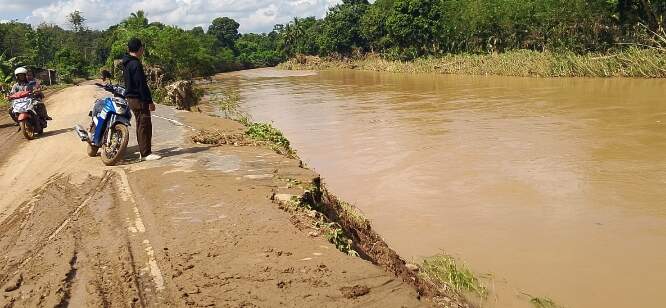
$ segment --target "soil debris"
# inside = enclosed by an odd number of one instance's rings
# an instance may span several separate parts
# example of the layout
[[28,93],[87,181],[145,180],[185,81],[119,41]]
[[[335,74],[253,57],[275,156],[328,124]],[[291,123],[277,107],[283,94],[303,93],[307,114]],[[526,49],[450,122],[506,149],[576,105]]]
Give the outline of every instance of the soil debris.
[[352,287],[346,287],[340,288],[340,292],[342,293],[345,298],[351,299],[360,297],[365,295],[369,293],[371,291],[370,290],[367,286],[363,285],[356,285]]
[[23,277],[22,274],[18,274],[8,283],[4,290],[6,292],[11,292],[16,290],[19,289],[23,281]]
[[194,88],[194,83],[190,80],[181,80],[173,83],[165,87],[166,91],[166,100],[169,104],[177,106],[177,109],[182,110],[191,110],[191,108],[197,104],[201,96]]
[[420,270],[418,266],[414,264],[413,264],[410,263],[405,265],[407,269],[413,272],[418,272]]
[[241,146],[252,145],[256,143],[248,139],[244,134],[240,133],[233,133],[231,134],[223,133],[217,130],[199,130],[195,135],[191,137],[192,141],[199,144],[216,145],[226,145]]

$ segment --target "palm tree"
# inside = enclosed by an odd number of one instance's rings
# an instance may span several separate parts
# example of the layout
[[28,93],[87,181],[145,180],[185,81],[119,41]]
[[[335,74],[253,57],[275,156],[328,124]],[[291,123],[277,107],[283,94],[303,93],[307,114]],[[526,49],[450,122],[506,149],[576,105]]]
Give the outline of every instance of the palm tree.
[[139,10],[136,12],[131,13],[129,17],[123,21],[124,24],[130,27],[136,27],[138,28],[147,27],[149,23],[147,17],[146,19],[145,13],[143,10]]

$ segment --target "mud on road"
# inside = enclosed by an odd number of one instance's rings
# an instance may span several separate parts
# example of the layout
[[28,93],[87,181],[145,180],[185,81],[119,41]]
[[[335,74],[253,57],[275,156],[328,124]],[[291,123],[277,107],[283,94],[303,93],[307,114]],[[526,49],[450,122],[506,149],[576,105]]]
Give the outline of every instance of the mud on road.
[[293,225],[288,215],[269,200],[276,190],[290,191],[289,181],[309,182],[318,175],[300,167],[298,161],[286,158],[265,147],[204,146],[190,143],[188,136],[200,126],[216,125],[219,130],[232,133],[243,130],[239,124],[175,111],[161,106],[154,117],[155,149],[165,158],[157,162],[137,162],[136,146],[132,146],[124,165],[104,168],[99,158],[86,157],[84,146],[68,129],[77,123],[84,123],[90,103],[104,93],[85,85],[62,91],[51,98],[49,109],[55,119],[49,129],[56,132],[30,142],[22,142],[0,166],[0,185],[3,192],[0,209],[0,307],[160,307],[177,306],[262,307],[363,306],[410,307],[431,305],[418,300],[417,292],[408,284],[367,261],[343,254],[321,236],[314,237]]

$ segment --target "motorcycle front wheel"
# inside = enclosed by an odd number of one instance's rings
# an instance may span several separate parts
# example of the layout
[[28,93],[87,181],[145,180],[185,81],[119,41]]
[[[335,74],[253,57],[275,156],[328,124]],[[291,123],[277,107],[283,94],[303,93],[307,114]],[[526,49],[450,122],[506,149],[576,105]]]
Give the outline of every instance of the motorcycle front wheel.
[[93,157],[97,156],[99,149],[99,147],[89,144],[87,146],[87,155],[91,157]]
[[101,148],[101,158],[104,164],[108,166],[116,165],[119,161],[123,159],[127,146],[129,138],[129,131],[126,125],[121,124],[117,124],[107,131],[107,134],[111,134],[109,142],[106,142],[107,136],[104,137],[105,142]]
[[36,134],[33,126],[30,122],[30,120],[23,120],[25,121],[20,121],[19,125],[22,132],[24,136],[27,140],[32,140],[34,139]]

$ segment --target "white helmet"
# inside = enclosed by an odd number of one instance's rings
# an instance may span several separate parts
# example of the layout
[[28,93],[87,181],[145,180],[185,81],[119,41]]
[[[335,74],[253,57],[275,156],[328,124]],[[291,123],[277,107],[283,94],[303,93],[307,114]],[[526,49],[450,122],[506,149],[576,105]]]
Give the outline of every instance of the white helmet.
[[14,73],[16,76],[20,74],[27,74],[28,72],[28,70],[24,67],[20,67],[16,69]]

